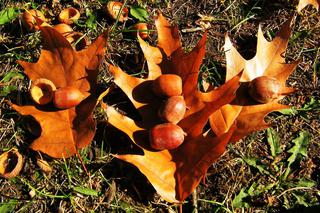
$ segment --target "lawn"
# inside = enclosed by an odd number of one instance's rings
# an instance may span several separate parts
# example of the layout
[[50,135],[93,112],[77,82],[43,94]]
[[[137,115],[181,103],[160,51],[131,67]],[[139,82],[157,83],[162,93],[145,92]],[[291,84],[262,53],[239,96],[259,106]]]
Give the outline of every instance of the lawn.
[[[299,1],[291,0],[224,0],[184,1],[178,0],[122,1],[130,11],[128,21],[120,22],[117,16],[115,21],[105,13],[106,0],[91,1],[87,0],[65,1],[61,0],[39,1],[1,0],[0,6],[0,154],[15,148],[21,153],[24,159],[22,170],[18,176],[8,179],[0,177],[0,212],[221,212],[319,212],[320,206],[320,133],[320,59],[320,14],[311,4],[298,13],[296,7]],[[252,132],[235,143],[229,143],[223,153],[208,169],[197,188],[180,204],[175,204],[165,201],[157,192],[146,176],[131,164],[116,158],[117,154],[137,153],[142,154],[141,149],[132,143],[128,136],[114,127],[102,102],[114,107],[123,114],[138,120],[139,116],[133,105],[119,86],[110,72],[109,63],[119,67],[131,76],[146,78],[148,71],[148,66],[132,26],[140,20],[148,23],[148,36],[145,41],[156,47],[158,38],[154,18],[159,11],[173,25],[177,26],[184,51],[190,54],[205,32],[204,23],[207,28],[206,52],[199,71],[198,87],[202,89],[209,83],[209,88],[218,88],[225,83],[227,64],[224,45],[227,32],[233,44],[246,61],[252,59],[256,53],[258,27],[260,26],[266,39],[270,41],[275,38],[283,23],[292,18],[292,30],[285,56],[286,63],[299,62],[286,82],[288,86],[294,87],[296,91],[283,98],[280,103],[290,105],[288,109],[271,112],[264,118],[271,127]],[[60,11],[71,6],[80,11],[80,18],[72,26],[73,31],[78,32],[92,44],[103,32],[108,32],[106,52],[101,59],[94,96],[97,97],[109,88],[109,92],[97,105],[93,111],[93,118],[96,123],[94,136],[88,145],[69,158],[53,158],[45,153],[32,150],[29,146],[40,135],[34,133],[39,126],[31,116],[22,116],[14,110],[11,103],[23,105],[32,103],[29,93],[31,82],[17,61],[38,62],[43,47],[41,31],[28,31],[23,24],[20,15],[27,10],[36,9],[43,12],[48,22],[53,26],[59,23],[58,16]],[[40,167],[44,164],[48,171]],[[208,123],[206,129],[210,128]]]

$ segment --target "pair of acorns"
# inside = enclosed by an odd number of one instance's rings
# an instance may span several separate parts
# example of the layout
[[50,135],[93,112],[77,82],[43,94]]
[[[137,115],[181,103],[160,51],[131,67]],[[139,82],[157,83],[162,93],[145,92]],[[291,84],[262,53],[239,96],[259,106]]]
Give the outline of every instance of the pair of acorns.
[[165,98],[158,111],[158,115],[164,123],[156,125],[149,131],[150,144],[152,148],[157,150],[174,149],[180,146],[183,142],[186,134],[181,127],[176,124],[182,120],[185,114],[186,110],[186,104],[182,95],[182,80],[180,76],[173,74],[164,74],[156,78],[152,83],[152,90],[154,94],[161,98]]
[[30,87],[30,92],[31,96],[34,101],[35,102],[40,105],[44,105],[48,104],[52,102],[55,107],[59,109],[68,109],[77,106],[84,98],[85,97],[82,92],[78,89],[72,86],[69,86],[57,88],[56,87],[53,82],[47,79],[43,78],[39,78],[32,82],[31,89]]

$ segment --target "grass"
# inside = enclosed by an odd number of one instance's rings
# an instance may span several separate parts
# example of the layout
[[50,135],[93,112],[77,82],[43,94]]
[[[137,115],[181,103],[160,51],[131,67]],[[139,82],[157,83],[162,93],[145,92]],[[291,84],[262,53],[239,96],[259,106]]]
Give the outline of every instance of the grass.
[[[273,125],[269,130],[256,132],[243,139],[239,143],[230,145],[222,157],[209,168],[205,184],[200,184],[194,194],[188,198],[183,206],[184,212],[279,212],[284,211],[299,212],[304,211],[308,212],[315,211],[319,204],[320,193],[319,188],[320,176],[319,117],[320,113],[319,90],[319,63],[320,17],[314,8],[308,7],[300,15],[295,12],[296,1],[282,0],[260,0],[189,1],[127,1],[127,5],[140,5],[148,11],[152,26],[152,16],[158,8],[174,23],[181,29],[192,29],[198,27],[195,22],[198,18],[197,13],[210,15],[214,18],[208,31],[209,35],[205,60],[201,68],[201,78],[217,87],[223,83],[225,74],[225,59],[223,51],[224,33],[229,32],[235,44],[245,58],[250,59],[255,53],[257,26],[261,24],[267,38],[271,39],[280,26],[292,14],[296,15],[286,57],[288,61],[298,60],[302,61],[289,79],[287,83],[299,89],[296,93],[286,98],[283,103],[293,105],[291,109],[268,115],[267,120]],[[90,174],[86,175],[77,156],[67,159],[53,159],[42,156],[55,171],[49,174],[44,173],[35,163],[35,154],[28,148],[29,142],[33,139],[24,128],[25,120],[9,107],[6,101],[11,100],[21,101],[27,98],[25,93],[28,89],[28,80],[22,73],[22,68],[16,64],[16,60],[36,61],[39,57],[41,44],[39,33],[27,33],[22,27],[18,19],[14,18],[8,23],[0,26],[0,152],[16,147],[25,157],[25,165],[20,176],[9,180],[0,178],[0,212],[58,212],[178,212],[180,207],[162,201],[145,177],[134,167],[113,158],[112,153],[117,153],[121,148],[113,138],[123,138],[123,135],[105,124],[103,110],[96,108],[94,115],[98,123],[97,134],[90,146],[79,152]],[[81,7],[82,17],[74,28],[82,32],[92,40],[108,28],[113,28],[108,47],[108,56],[113,62],[134,75],[144,75],[145,62],[135,39],[127,33],[129,26],[119,23],[115,25],[102,12],[103,1],[81,1],[82,5],[64,1],[52,8],[50,4],[39,1],[17,1],[8,0],[0,2],[0,9],[16,7],[21,11],[25,8],[37,8],[44,11],[49,10],[53,21],[60,10],[68,6]],[[189,50],[196,44],[202,32],[196,31],[191,33],[182,33],[182,41],[185,48]],[[99,78],[99,88],[106,88],[112,83],[103,63]],[[148,41],[152,44],[156,44],[156,37],[153,33]],[[124,142],[125,147],[131,144]]]

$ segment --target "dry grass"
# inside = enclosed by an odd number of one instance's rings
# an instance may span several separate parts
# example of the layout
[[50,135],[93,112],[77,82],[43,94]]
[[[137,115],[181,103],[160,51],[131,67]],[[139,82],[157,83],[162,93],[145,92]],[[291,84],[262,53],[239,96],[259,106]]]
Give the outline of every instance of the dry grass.
[[[320,17],[316,10],[308,6],[300,15],[295,12],[296,1],[282,0],[243,0],[165,1],[127,1],[129,5],[138,4],[143,5],[152,16],[158,8],[180,28],[184,47],[189,50],[194,46],[203,32],[182,33],[187,29],[193,29],[198,27],[195,22],[200,14],[210,15],[214,17],[209,33],[206,56],[201,69],[202,77],[217,86],[223,83],[225,72],[225,57],[223,52],[224,34],[229,31],[235,44],[246,59],[255,55],[256,35],[260,23],[267,37],[272,38],[280,25],[293,14],[295,20],[287,54],[288,61],[300,59],[301,63],[287,82],[298,89],[298,92],[283,101],[297,108],[305,107],[313,97],[318,103],[307,110],[288,115],[273,112],[268,118],[280,140],[280,145],[284,151],[276,157],[271,156],[266,131],[257,132],[245,138],[235,145],[230,145],[224,155],[210,168],[206,177],[206,184],[200,184],[195,194],[188,199],[182,208],[187,212],[259,212],[263,211],[278,212],[286,210],[312,212],[319,204],[320,160],[319,156],[320,110],[319,95]],[[87,177],[77,157],[55,160],[43,156],[53,168],[54,172],[47,174],[43,173],[35,162],[35,154],[27,147],[32,138],[24,128],[25,120],[9,107],[5,100],[14,100],[18,102],[27,98],[26,93],[28,85],[28,78],[15,77],[8,83],[17,88],[11,94],[0,96],[0,150],[4,151],[16,146],[25,157],[25,165],[20,176],[10,180],[0,178],[0,202],[16,212],[178,212],[178,207],[162,201],[145,177],[134,167],[113,158],[110,153],[118,153],[121,148],[114,139],[123,141],[123,146],[131,146],[125,136],[104,123],[104,116],[100,109],[96,109],[95,114],[98,124],[97,134],[90,146],[81,151],[81,155],[91,175]],[[41,43],[39,33],[25,33],[17,19],[8,24],[0,26],[0,79],[12,71],[22,72],[22,68],[17,65],[16,59],[35,61],[39,56]],[[1,9],[13,6],[21,8],[33,6],[51,10],[53,19],[61,9],[70,5],[81,8],[82,14],[89,10],[98,20],[96,28],[89,28],[85,25],[74,27],[79,31],[85,32],[92,39],[112,25],[101,11],[102,1],[74,1],[80,4],[61,1],[59,6],[51,8],[49,3],[4,0],[0,4]],[[124,70],[130,70],[132,74],[140,72],[145,63],[136,41],[125,34],[117,33],[126,26],[118,24],[109,41],[108,56]],[[301,131],[307,131],[310,136],[307,155],[293,164],[288,179],[281,179],[290,155],[288,151],[293,145],[292,140],[298,137]],[[255,183],[271,187],[258,195],[243,197],[243,205],[248,204],[248,208],[234,208],[232,202],[242,189],[246,194],[250,186]],[[109,75],[102,66],[99,82],[100,88],[106,88],[110,83]],[[246,161],[249,156],[259,159],[258,163],[273,175],[268,175]],[[306,179],[312,181],[317,185],[311,187],[296,185],[297,181]],[[152,35],[151,43],[155,43],[156,35]],[[82,22],[87,18],[83,14]]]

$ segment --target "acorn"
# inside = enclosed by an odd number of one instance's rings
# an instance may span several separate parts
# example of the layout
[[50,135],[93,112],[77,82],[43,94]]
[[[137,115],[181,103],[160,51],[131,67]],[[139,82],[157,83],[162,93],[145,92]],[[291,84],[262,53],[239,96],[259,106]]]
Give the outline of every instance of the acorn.
[[182,94],[182,80],[180,76],[173,74],[163,74],[161,75],[153,81],[152,86],[152,90],[154,93],[156,95],[160,97],[165,97],[178,96]]
[[59,15],[58,14],[58,19],[61,23],[70,24],[68,25],[72,24],[77,21],[80,17],[80,12],[76,9],[72,7],[68,7],[70,8],[67,8],[61,11]]
[[56,108],[63,109],[68,109],[77,106],[84,98],[84,96],[80,90],[76,88],[71,86],[66,86],[68,87],[62,87],[56,90],[54,94],[53,103]]
[[21,154],[19,153],[17,149],[14,148],[10,150],[1,154],[0,157],[0,176],[4,177],[5,178],[11,178],[15,177],[19,174],[22,169],[23,165],[23,158]]
[[149,135],[150,145],[153,149],[158,150],[164,150],[166,149],[171,150],[176,148],[180,146],[183,142],[186,135],[182,128],[175,124],[169,123],[162,123],[164,124],[159,124],[155,126],[150,130]]
[[[106,4],[105,9],[106,13],[114,20],[118,19],[119,22],[123,22],[127,20],[128,18],[129,11],[127,7],[123,7],[123,3],[114,1],[110,1]],[[122,7],[122,9],[121,13],[118,18],[118,15],[120,11]]]
[[176,124],[181,120],[182,120],[185,114],[186,110],[186,104],[184,100],[183,96],[171,96],[161,105],[158,111],[158,114],[161,119],[165,122],[173,123]]
[[54,90],[55,92],[56,88],[53,82],[47,79],[43,78],[40,78],[33,81],[32,82],[30,90],[31,98],[32,96],[33,101],[40,105],[44,105],[49,103],[52,101],[54,94]]
[[260,103],[267,103],[277,99],[280,95],[281,85],[279,80],[273,77],[265,76],[261,76],[252,80],[249,84],[249,89],[248,87],[249,94],[254,100]]
[[22,13],[21,18],[22,23],[27,30],[32,32],[34,31],[38,31],[39,29],[39,27],[35,18],[36,16],[40,22],[41,26],[48,25],[46,22],[46,19],[42,12],[38,10],[32,9],[33,10],[29,10]]
[[142,39],[146,39],[148,36],[148,28],[147,23],[138,23],[133,26],[133,27],[136,31],[137,29],[137,32],[135,32],[134,31],[135,36],[138,31],[140,38],[141,37]]

